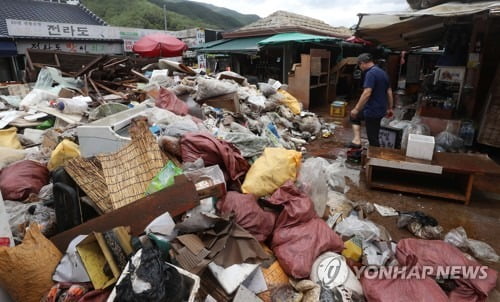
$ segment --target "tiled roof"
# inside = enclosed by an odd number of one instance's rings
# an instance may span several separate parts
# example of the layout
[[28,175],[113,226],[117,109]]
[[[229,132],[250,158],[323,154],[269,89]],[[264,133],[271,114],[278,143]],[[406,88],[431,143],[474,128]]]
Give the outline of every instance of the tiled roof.
[[47,22],[68,23],[94,25],[107,25],[104,21],[81,4],[75,5],[51,2],[44,1],[24,0],[0,0],[0,37],[8,35],[7,27],[5,19],[12,19]]
[[332,36],[342,38],[351,36],[352,32],[348,29],[344,27],[333,27],[323,21],[309,17],[285,11],[277,11],[267,17],[228,33],[223,34],[224,38],[232,38],[256,35],[261,35],[288,32],[298,32]]

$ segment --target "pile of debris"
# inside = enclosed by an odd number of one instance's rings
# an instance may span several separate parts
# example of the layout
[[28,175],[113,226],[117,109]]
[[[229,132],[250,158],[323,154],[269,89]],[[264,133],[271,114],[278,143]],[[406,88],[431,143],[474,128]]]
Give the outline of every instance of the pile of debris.
[[[210,76],[166,59],[139,69],[142,73],[131,80],[129,61],[100,58],[69,77],[52,67],[42,67],[33,90],[26,90],[22,99],[16,92],[0,97],[4,106],[1,116],[0,129],[0,191],[0,286],[16,301],[208,301],[392,301],[399,300],[482,301],[496,285],[497,273],[462,253],[461,248],[483,261],[498,261],[498,256],[487,244],[467,238],[464,229],[453,230],[440,241],[442,230],[432,218],[422,213],[405,213],[375,205],[382,215],[401,215],[399,224],[423,239],[403,239],[396,243],[384,228],[367,219],[364,213],[374,209],[374,205],[350,202],[344,194],[359,183],[359,171],[347,167],[343,155],[332,161],[322,158],[303,158],[308,142],[336,130],[312,113],[303,111],[298,101],[276,80],[252,85],[239,74],[228,72]],[[392,279],[385,274],[388,269],[401,268],[414,269],[419,274],[422,268],[440,266],[482,267],[484,279],[468,279],[457,273],[440,274],[438,270],[426,271],[423,279],[407,279],[405,274]],[[114,78],[97,78],[98,72],[115,67]],[[386,278],[370,278],[375,272]],[[113,99],[101,91],[112,92]]]

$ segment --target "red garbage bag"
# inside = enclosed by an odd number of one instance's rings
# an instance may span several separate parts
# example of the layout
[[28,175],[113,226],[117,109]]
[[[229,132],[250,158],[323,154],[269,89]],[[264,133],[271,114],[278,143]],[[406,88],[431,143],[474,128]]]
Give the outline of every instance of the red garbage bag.
[[23,160],[12,164],[0,171],[0,189],[5,200],[14,200],[21,201],[26,199],[31,193],[38,194],[42,187],[48,184],[49,180],[49,172],[46,166],[34,161],[28,160]]
[[263,210],[258,204],[257,199],[253,194],[243,194],[233,191],[229,191],[217,205],[220,211],[224,214],[235,213],[236,217],[236,222],[250,233],[260,242],[265,241],[272,232],[274,228],[276,217],[275,213]]
[[280,205],[284,207],[276,220],[271,247],[284,271],[288,274],[296,278],[304,278],[309,277],[315,259],[323,253],[327,251],[332,251],[339,252],[343,250],[344,246],[342,239],[327,225],[325,221],[318,217],[314,209],[314,205],[308,196],[303,193],[289,180],[277,190],[276,190],[268,201],[273,204]]
[[186,133],[180,140],[181,155],[183,162],[193,162],[199,158],[202,158],[206,166],[214,165],[218,165],[224,173],[226,178],[234,181],[246,174],[250,166],[237,148],[228,142],[222,141],[207,133]]
[[166,109],[173,112],[178,115],[186,115],[188,112],[188,107],[186,103],[181,100],[172,92],[164,87],[160,87],[159,95],[155,102],[155,106],[160,107],[158,108]]
[[389,301],[394,302],[406,302],[410,301],[415,302],[448,302],[448,298],[445,292],[440,287],[435,280],[431,278],[419,279],[404,279],[400,278],[388,279],[368,278],[362,277],[360,280],[363,288],[363,292],[368,302],[385,302]]
[[[408,257],[416,257],[418,267],[427,266],[432,268],[432,278],[436,275],[439,267],[446,270],[446,267],[455,268],[459,268],[452,273],[459,278],[455,281],[458,287],[453,290],[449,293],[449,301],[456,302],[477,302],[486,301],[488,293],[496,287],[497,273],[495,270],[486,267],[482,267],[477,261],[466,258],[462,252],[454,246],[441,240],[425,240],[409,238],[398,241],[397,245],[396,256],[400,263],[405,263]],[[480,270],[476,276],[473,276],[474,272]],[[464,275],[469,273],[469,276]]]

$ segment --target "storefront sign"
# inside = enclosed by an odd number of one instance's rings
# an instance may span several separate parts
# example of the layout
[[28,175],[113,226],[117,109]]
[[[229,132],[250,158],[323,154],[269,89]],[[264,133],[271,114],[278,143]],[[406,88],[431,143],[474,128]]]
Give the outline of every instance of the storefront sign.
[[78,53],[103,54],[123,54],[123,48],[121,43],[112,43],[89,41],[77,41],[59,40],[55,41],[39,40],[36,40],[27,42],[29,41],[16,42],[18,54],[25,54],[27,49],[51,50],[67,52]]

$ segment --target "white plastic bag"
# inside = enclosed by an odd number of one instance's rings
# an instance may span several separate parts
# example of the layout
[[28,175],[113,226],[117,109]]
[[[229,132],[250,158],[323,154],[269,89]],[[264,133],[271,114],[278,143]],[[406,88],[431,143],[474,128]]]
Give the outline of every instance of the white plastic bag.
[[319,217],[323,217],[325,213],[326,204],[328,200],[328,185],[326,181],[326,174],[325,169],[329,164],[327,160],[320,157],[309,158],[301,165],[297,182],[298,187],[311,198],[314,204],[315,210]]
[[458,227],[451,230],[444,236],[444,241],[449,243],[465,251],[470,251],[474,257],[480,260],[487,261],[496,262],[500,261],[500,257],[491,246],[484,242],[467,238],[466,230],[462,227]]
[[351,215],[343,220],[336,226],[335,231],[340,234],[344,236],[350,237],[355,235],[361,237],[364,241],[368,241],[380,238],[381,233],[379,228],[372,222],[368,220],[363,220],[359,218],[355,215]]
[[428,126],[422,123],[420,117],[416,116],[415,116],[407,127],[404,128],[401,144],[401,149],[405,150],[407,147],[408,142],[409,134],[430,135],[430,130]]

